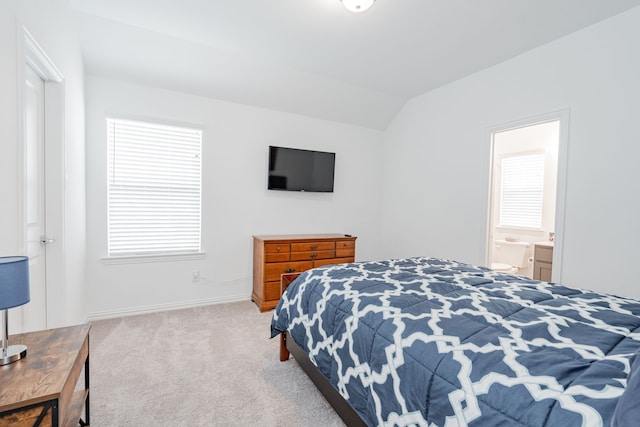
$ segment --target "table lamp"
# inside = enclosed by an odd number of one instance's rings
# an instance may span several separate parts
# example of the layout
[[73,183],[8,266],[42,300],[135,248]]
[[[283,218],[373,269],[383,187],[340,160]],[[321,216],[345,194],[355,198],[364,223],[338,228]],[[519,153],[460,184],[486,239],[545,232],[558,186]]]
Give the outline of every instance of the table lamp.
[[11,256],[9,257],[0,257],[0,310],[4,310],[4,315],[2,331],[2,349],[0,355],[0,366],[9,364],[26,357],[27,349],[26,345],[8,345],[8,309],[26,304],[30,301],[29,282],[29,268],[28,257],[20,256]]

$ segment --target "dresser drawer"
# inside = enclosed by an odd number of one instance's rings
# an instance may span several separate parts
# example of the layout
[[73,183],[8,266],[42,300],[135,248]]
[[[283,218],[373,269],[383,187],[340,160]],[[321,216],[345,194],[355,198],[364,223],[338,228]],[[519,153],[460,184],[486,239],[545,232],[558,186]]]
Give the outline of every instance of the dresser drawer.
[[[294,262],[274,263],[266,264],[265,269],[264,282],[278,282],[279,284],[281,274],[293,272],[299,272],[307,270],[313,268],[313,261],[302,261],[298,262]],[[278,295],[279,298],[279,292]]]
[[284,262],[292,260],[290,259],[291,255],[288,251],[283,253],[265,253],[265,263]]
[[339,258],[342,257],[353,257],[355,254],[355,248],[353,247],[351,248],[342,248],[336,249],[336,254],[335,256]]
[[291,252],[291,261],[310,260],[322,259],[333,258],[335,257],[335,250],[324,250],[326,251],[302,252]]
[[289,253],[291,250],[291,245],[287,243],[288,244],[274,243],[264,244],[264,250],[266,254],[277,253]]
[[281,262],[285,262],[290,260],[290,244],[282,244],[279,243],[275,244],[265,244],[265,255],[264,255],[266,263]]
[[280,288],[281,284],[280,281],[273,281],[264,283],[264,300],[278,300],[280,297]]
[[335,249],[335,241],[329,241],[327,242],[316,242],[294,243],[291,244],[291,252],[319,251],[331,250]]
[[315,261],[314,262],[314,267],[318,267],[326,265],[335,264],[349,263],[354,262],[354,257],[346,257],[344,258],[334,258]]
[[354,240],[351,240],[347,241],[337,241],[336,244],[336,249],[354,249],[355,251],[355,242]]

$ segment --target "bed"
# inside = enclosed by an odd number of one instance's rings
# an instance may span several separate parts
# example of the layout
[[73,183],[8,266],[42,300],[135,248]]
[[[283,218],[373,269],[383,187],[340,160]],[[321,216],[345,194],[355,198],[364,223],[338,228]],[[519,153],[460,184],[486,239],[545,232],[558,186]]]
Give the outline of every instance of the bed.
[[444,259],[416,257],[412,258],[324,266],[303,273],[288,286],[274,312],[271,325],[271,335],[286,334],[286,345],[318,385],[330,386],[323,392],[348,425],[489,426],[592,426],[624,425],[631,418],[640,424],[640,388],[631,384],[640,383],[640,372],[634,380],[629,374],[640,369],[635,355],[640,347],[640,301],[592,292],[491,271],[486,268]]

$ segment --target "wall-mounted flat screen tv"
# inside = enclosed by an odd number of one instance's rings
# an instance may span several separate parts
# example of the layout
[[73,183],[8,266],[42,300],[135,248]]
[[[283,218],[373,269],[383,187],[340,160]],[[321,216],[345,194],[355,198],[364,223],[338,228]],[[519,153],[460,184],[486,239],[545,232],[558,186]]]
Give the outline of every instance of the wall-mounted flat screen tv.
[[333,192],[334,184],[335,153],[299,149],[269,146],[268,189],[274,190],[316,192]]

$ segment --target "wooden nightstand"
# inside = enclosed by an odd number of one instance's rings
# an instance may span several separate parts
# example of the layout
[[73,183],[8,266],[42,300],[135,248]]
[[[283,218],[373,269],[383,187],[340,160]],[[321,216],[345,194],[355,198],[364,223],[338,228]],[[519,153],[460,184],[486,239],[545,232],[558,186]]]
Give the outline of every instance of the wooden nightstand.
[[[10,342],[27,345],[27,356],[19,361],[0,367],[0,426],[89,426],[89,324],[75,326],[34,332],[10,336]],[[84,388],[79,380],[84,370]]]

